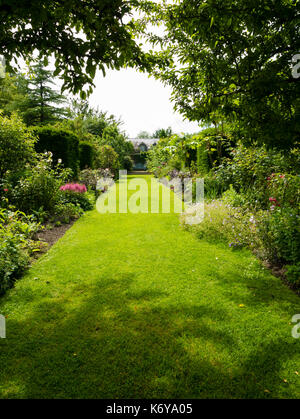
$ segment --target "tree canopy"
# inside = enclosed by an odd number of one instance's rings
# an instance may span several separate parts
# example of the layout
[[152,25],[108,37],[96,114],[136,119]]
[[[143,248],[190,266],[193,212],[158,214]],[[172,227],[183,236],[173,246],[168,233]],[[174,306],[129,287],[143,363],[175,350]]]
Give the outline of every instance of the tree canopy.
[[293,58],[300,50],[299,22],[300,16],[300,2],[296,0],[271,1],[267,0],[202,0],[182,0],[154,8],[154,21],[158,19],[165,22],[166,30],[163,37],[151,36],[153,43],[162,43],[164,55],[169,54],[170,65],[156,73],[159,78],[171,86],[176,109],[190,120],[211,122],[217,119],[234,120],[240,132],[240,136],[284,148],[298,140],[300,135],[300,78],[293,77]]
[[55,58],[56,75],[60,74],[64,81],[63,87],[76,93],[81,92],[83,98],[86,93],[81,89],[88,84],[90,92],[96,69],[100,68],[105,74],[105,68],[113,68],[118,69],[125,65],[130,66],[136,66],[142,69],[147,68],[147,54],[143,53],[134,38],[135,24],[131,18],[132,9],[139,6],[137,0],[57,0],[53,1],[43,0],[0,0],[0,7],[1,24],[0,29],[0,50],[6,59],[8,70],[12,64],[12,60],[20,58],[29,59],[35,51],[39,51],[39,58],[45,58],[45,65],[52,54]]
[[[300,69],[297,61],[300,51],[300,0],[181,0],[168,1],[126,0],[55,0],[50,2],[45,0],[0,0],[1,27],[0,32],[0,46],[9,70],[14,60],[21,57],[29,59],[37,50],[46,65],[50,56],[55,58],[56,75],[60,75],[64,81],[63,88],[82,95],[82,99],[91,91],[97,67],[105,73],[106,68],[119,69],[124,66],[130,66],[151,72],[171,87],[176,109],[189,120],[216,125],[233,121],[239,138],[247,142],[258,142],[282,148],[289,148],[300,140],[300,78],[295,68]],[[161,50],[145,52],[137,40],[143,33],[155,46],[160,45]],[[163,24],[165,28],[163,35],[149,33],[149,22],[155,25]],[[14,94],[7,81],[1,87],[7,96]],[[133,19],[133,10],[145,12],[141,19]],[[99,117],[92,133],[99,130]]]
[[171,127],[169,127],[165,129],[163,128],[157,129],[153,134],[153,138],[167,138],[171,136],[172,136],[173,132]]

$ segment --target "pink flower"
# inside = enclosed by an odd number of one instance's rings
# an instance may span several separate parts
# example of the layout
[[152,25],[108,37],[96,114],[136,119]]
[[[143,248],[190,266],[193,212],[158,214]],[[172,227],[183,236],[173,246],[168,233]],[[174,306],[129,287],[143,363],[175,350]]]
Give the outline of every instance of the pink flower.
[[69,183],[65,185],[60,187],[60,190],[63,191],[70,191],[79,193],[83,193],[87,192],[87,189],[85,185],[76,183],[77,184],[71,183]]
[[285,178],[285,175],[281,175],[278,177],[282,178]]
[[2,190],[4,190],[4,192],[8,192],[8,189],[6,188]]
[[269,200],[271,202],[277,202],[277,199],[272,197],[270,197]]

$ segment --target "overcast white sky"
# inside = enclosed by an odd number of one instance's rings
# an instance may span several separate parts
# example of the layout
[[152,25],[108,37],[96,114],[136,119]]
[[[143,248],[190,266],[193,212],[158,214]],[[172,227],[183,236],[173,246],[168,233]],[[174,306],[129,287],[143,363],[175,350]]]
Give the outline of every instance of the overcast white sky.
[[[146,73],[142,73],[134,69],[123,69],[119,71],[106,69],[106,76],[104,77],[101,71],[97,71],[96,77],[94,81],[95,87],[93,94],[88,98],[91,106],[114,115],[119,118],[124,122],[122,128],[130,138],[136,137],[139,132],[146,131],[153,134],[156,129],[171,127],[174,133],[192,133],[199,132],[201,129],[197,123],[184,120],[180,114],[174,112],[173,105],[170,99],[172,90]],[[26,71],[26,67],[23,60],[18,60],[22,71]],[[49,69],[54,71],[53,59],[50,59]],[[60,90],[61,82],[56,79],[57,83],[57,89]]]
[[102,73],[98,72],[95,81],[96,87],[89,100],[92,106],[120,117],[124,122],[123,128],[130,137],[134,137],[141,131],[148,131],[151,135],[157,128],[166,128],[171,126],[174,132],[178,133],[183,132],[193,133],[200,131],[198,124],[183,120],[182,116],[173,111],[173,105],[170,100],[171,90],[158,81],[144,73],[141,73],[133,69],[125,69],[118,71],[107,71],[106,77],[102,77]]
[[[98,71],[95,81],[96,88],[90,99],[91,105],[120,117],[124,122],[123,128],[129,137],[135,137],[140,131],[146,131],[152,134],[159,128],[167,128],[170,126],[175,133],[192,133],[201,131],[197,123],[192,123],[186,120],[179,114],[174,112],[173,108],[173,104],[170,99],[171,95],[171,89],[165,86],[159,81],[153,78],[149,78],[148,74],[139,72],[133,69],[124,69],[119,71],[107,70],[107,76],[103,77],[102,72]],[[164,30],[164,25],[158,26],[148,26],[150,30],[158,35],[162,35]],[[141,37],[138,41],[144,44],[143,49],[147,50],[150,48],[156,50],[158,46],[148,45]],[[139,14],[134,11],[133,16],[138,19]]]
[[[114,115],[123,121],[122,128],[130,138],[134,138],[142,131],[146,131],[153,134],[156,129],[171,127],[174,133],[192,133],[199,132],[201,129],[197,123],[184,120],[180,114],[173,111],[173,104],[170,99],[171,95],[171,89],[165,86],[159,81],[151,77],[146,73],[142,73],[134,69],[123,69],[119,71],[106,69],[106,76],[104,77],[101,71],[97,71],[96,77],[94,81],[95,87],[93,94],[88,98],[91,106]],[[22,71],[26,71],[26,67],[23,60],[18,60]],[[49,69],[54,71],[53,59],[50,59]],[[60,90],[62,82],[57,80],[57,89]]]

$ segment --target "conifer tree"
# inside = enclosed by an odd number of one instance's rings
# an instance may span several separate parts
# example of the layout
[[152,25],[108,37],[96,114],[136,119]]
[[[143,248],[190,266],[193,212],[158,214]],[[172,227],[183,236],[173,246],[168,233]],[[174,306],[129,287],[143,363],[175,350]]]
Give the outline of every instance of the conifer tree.
[[31,74],[26,77],[20,77],[19,84],[19,90],[23,93],[24,97],[19,109],[22,116],[27,125],[43,125],[59,121],[68,115],[68,111],[64,106],[66,103],[66,98],[54,89],[55,82],[54,84],[52,72],[44,68],[41,62],[31,67]]

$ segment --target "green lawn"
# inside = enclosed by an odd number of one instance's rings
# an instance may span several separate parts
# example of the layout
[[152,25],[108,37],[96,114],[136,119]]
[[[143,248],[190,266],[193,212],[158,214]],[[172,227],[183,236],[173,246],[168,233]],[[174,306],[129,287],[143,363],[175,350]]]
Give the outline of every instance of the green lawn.
[[291,337],[291,317],[300,312],[300,299],[261,266],[248,251],[232,251],[224,245],[201,241],[180,227],[178,214],[100,214],[95,210],[81,218],[50,251],[37,261],[25,276],[0,302],[0,313],[7,316],[7,339],[0,339],[0,398],[255,398],[300,397],[300,348],[300,340]]

